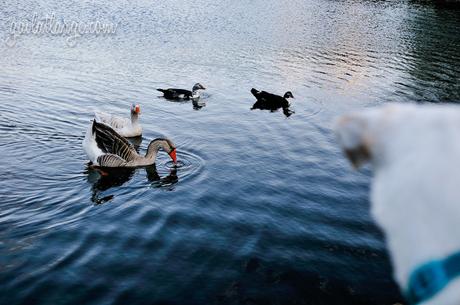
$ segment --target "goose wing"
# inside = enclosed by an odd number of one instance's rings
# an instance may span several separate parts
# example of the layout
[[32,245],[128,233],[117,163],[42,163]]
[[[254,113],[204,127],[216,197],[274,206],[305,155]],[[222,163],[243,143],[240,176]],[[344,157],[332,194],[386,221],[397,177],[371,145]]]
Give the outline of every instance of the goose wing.
[[97,165],[98,163],[100,167],[123,167],[127,165],[127,162],[122,158],[116,155],[112,154],[105,154],[100,156],[97,159]]
[[108,125],[116,130],[119,130],[124,128],[128,128],[132,126],[131,121],[126,118],[120,117],[105,113],[99,112],[95,112],[95,117],[98,122]]
[[106,123],[110,121],[112,116],[110,114],[102,112],[96,111],[95,110],[94,114],[97,121],[100,122]]
[[116,132],[109,126],[98,122],[95,119],[93,122],[92,131],[94,135],[97,146],[106,154],[112,154],[117,156],[128,162],[133,160],[137,157],[137,153],[132,145],[123,137]]

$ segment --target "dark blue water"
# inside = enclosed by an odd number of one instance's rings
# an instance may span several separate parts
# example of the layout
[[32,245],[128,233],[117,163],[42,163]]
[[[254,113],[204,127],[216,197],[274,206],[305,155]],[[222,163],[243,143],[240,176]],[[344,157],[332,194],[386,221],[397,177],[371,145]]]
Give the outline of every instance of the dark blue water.
[[[62,1],[28,0],[0,5],[0,205],[0,304],[394,304],[402,299],[392,279],[392,273],[382,234],[370,218],[368,195],[371,170],[353,171],[342,155],[331,130],[334,117],[347,111],[394,101],[451,102],[460,101],[460,12],[414,2],[298,0],[205,1]],[[171,138],[177,146],[181,168],[171,169],[167,155],[161,154],[155,167],[120,173],[116,179],[102,177],[88,168],[81,142],[95,109],[127,116],[131,102],[141,104],[144,133],[140,148],[143,153],[150,140],[161,135]],[[40,18],[54,13],[57,18],[82,22],[98,20],[117,23],[116,35],[101,37],[85,35],[71,48],[61,36],[23,34],[12,48],[5,44],[11,22],[32,19],[34,11]],[[296,112],[287,118],[281,111],[250,110],[254,100],[249,91],[253,87],[281,94],[290,89],[296,98],[290,109]],[[200,105],[169,102],[159,97],[156,88],[174,86],[189,88],[198,81],[208,87]]]

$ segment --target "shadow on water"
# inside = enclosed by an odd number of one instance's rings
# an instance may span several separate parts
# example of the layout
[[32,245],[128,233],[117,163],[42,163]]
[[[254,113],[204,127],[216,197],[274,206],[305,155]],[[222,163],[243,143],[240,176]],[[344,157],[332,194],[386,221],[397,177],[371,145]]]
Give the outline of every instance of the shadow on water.
[[[100,168],[104,173],[102,176],[99,171],[92,168],[88,165],[85,172],[88,176],[87,179],[92,185],[92,194],[91,201],[96,204],[101,204],[111,200],[115,197],[113,194],[101,197],[101,193],[109,189],[122,186],[127,182],[132,179],[137,169],[135,168]],[[172,168],[167,176],[162,177],[158,174],[155,164],[143,168],[146,172],[146,177],[153,187],[168,187],[178,182],[177,170],[176,168]]]
[[279,110],[280,109],[282,109],[283,113],[286,117],[289,117],[296,112],[290,109],[290,105],[277,105],[263,101],[259,100],[254,103],[251,109],[252,110],[258,109],[261,110],[268,110],[271,112],[275,112]]
[[192,104],[192,109],[195,110],[200,110],[205,107],[206,107],[206,104],[201,97],[197,98],[187,99],[189,100],[179,99],[169,99],[162,96],[158,96],[158,98],[160,98],[164,100],[172,103],[181,104],[189,104],[191,100]]

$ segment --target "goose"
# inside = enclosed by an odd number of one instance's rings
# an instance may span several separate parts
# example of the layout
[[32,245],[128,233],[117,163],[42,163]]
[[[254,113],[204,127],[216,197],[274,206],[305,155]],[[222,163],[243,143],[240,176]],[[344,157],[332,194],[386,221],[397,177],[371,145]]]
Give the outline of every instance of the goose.
[[154,165],[158,151],[161,149],[168,153],[175,164],[176,162],[176,148],[170,139],[163,138],[159,138],[152,140],[148,146],[146,156],[139,155],[131,144],[123,137],[108,125],[93,120],[86,133],[83,143],[84,149],[94,168],[103,167],[113,168],[116,167],[136,167]]
[[287,99],[290,98],[294,98],[293,94],[289,91],[286,92],[283,97],[281,96],[266,92],[267,91],[259,91],[252,87],[251,92],[257,100],[261,106],[263,106],[266,108],[258,108],[261,109],[266,109],[275,110],[281,108],[288,108],[290,105]]
[[105,124],[111,127],[120,135],[124,137],[138,137],[142,135],[142,128],[139,122],[140,109],[140,105],[134,105],[134,103],[131,107],[131,119],[115,116],[107,113],[101,112],[95,112],[95,117],[97,121]]
[[178,89],[172,88],[164,89],[158,88],[157,91],[159,91],[163,93],[165,98],[168,99],[182,99],[186,100],[193,99],[199,99],[200,95],[200,91],[198,90],[203,90],[207,89],[202,85],[203,84],[197,83],[193,86],[192,91],[191,91],[184,89]]

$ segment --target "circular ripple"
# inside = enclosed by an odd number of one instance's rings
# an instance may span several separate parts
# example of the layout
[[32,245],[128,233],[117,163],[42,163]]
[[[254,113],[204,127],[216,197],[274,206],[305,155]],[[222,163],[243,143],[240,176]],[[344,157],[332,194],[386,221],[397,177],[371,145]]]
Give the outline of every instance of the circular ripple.
[[165,165],[167,168],[174,169],[178,169],[183,167],[186,166],[186,163],[183,161],[180,160],[175,163],[173,161],[169,161],[165,163]]
[[307,99],[308,101],[307,106],[305,109],[305,115],[308,119],[309,118],[316,116],[323,111],[324,107],[324,106],[323,102],[320,101],[315,98],[311,97],[308,97]]
[[202,171],[203,166],[204,162],[199,156],[191,152],[182,150],[177,153],[177,163],[172,162],[174,161],[169,161],[159,164],[158,169],[159,172],[177,170],[177,174],[179,178],[179,182],[188,179],[194,175]]

